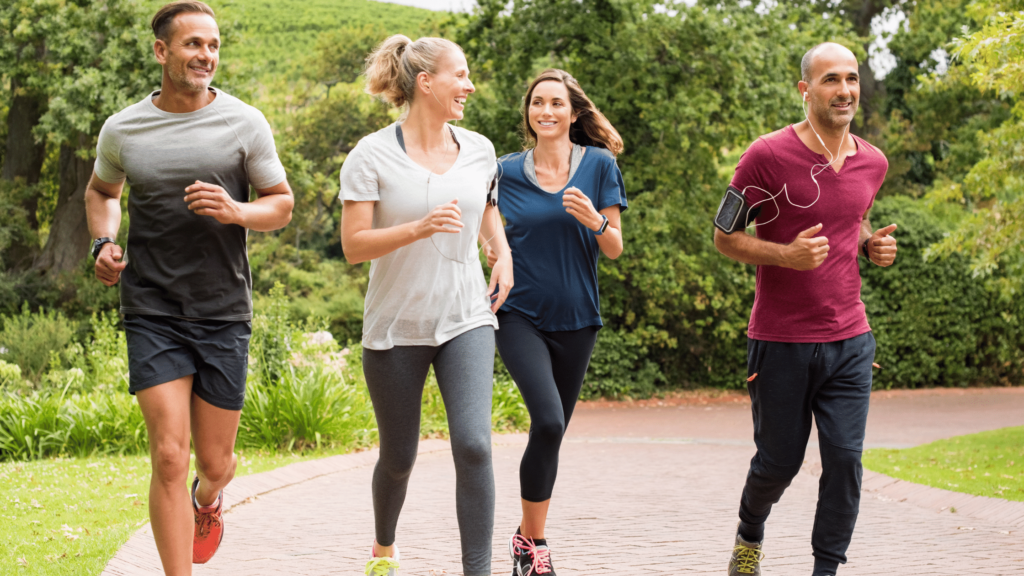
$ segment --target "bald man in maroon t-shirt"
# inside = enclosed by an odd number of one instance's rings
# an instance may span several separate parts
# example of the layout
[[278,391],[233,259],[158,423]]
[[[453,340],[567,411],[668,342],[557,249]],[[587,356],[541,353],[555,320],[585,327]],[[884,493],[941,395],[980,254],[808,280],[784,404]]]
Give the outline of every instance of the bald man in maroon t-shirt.
[[802,80],[798,84],[807,120],[759,138],[742,156],[731,186],[741,191],[750,210],[756,237],[740,232],[728,234],[716,228],[715,243],[720,252],[732,259],[757,266],[755,301],[748,330],[748,389],[751,397],[757,453],[752,459],[741,500],[740,519],[728,574],[759,574],[765,522],[771,509],[802,466],[813,415],[817,425],[822,464],[818,506],[812,533],[814,576],[834,576],[850,543],[858,511],[862,471],[861,458],[871,387],[875,345],[861,299],[858,257],[867,257],[877,266],[891,266],[896,256],[895,224],[872,232],[867,215],[886,174],[888,162],[880,150],[848,132],[859,102],[858,63],[854,54],[840,44],[824,43],[809,50],[801,62]]

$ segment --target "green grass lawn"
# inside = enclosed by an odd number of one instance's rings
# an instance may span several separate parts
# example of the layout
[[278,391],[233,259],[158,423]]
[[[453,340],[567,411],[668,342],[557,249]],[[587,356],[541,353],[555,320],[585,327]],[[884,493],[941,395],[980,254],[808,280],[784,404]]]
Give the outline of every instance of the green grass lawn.
[[[148,521],[149,458],[144,456],[127,456],[0,463],[0,547],[0,574],[69,575],[100,574],[106,563],[129,536]],[[299,455],[248,451],[239,451],[238,476],[261,472],[296,462],[328,456],[346,451],[338,449]]]
[[1024,502],[1024,426],[1020,426],[956,437],[908,449],[873,449],[865,452],[863,461],[866,468],[900,479],[958,492]]

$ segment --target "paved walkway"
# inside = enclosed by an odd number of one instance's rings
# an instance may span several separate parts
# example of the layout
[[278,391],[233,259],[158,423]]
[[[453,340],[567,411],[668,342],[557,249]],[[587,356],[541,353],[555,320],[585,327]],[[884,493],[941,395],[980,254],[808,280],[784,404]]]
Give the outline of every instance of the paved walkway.
[[[703,404],[584,405],[576,412],[564,448],[547,531],[559,575],[648,574],[723,574],[735,527],[738,499],[752,450],[749,404],[740,397],[728,397]],[[213,562],[196,568],[196,575],[361,574],[373,533],[370,487],[373,453],[351,456],[333,472],[269,492],[228,512],[225,542]],[[857,529],[842,576],[887,574],[996,575],[1024,574],[1024,506],[997,502],[972,517],[940,511],[944,493],[903,483],[893,489],[886,478],[876,474],[865,482],[866,491]],[[959,434],[1024,424],[1024,389],[877,393],[872,401],[867,440],[869,446],[908,446]],[[454,508],[454,468],[442,442],[427,443],[414,472],[398,531],[404,576],[461,574]],[[816,449],[808,449],[807,462],[767,524],[764,575],[809,575],[812,563],[809,539],[817,490]],[[522,435],[498,437],[494,452],[497,493],[494,574],[511,573],[505,542],[518,523],[518,464],[525,440]],[[144,533],[132,539],[104,574],[151,574],[156,549]],[[315,476],[297,469],[278,475]],[[315,464],[329,472],[330,463]]]

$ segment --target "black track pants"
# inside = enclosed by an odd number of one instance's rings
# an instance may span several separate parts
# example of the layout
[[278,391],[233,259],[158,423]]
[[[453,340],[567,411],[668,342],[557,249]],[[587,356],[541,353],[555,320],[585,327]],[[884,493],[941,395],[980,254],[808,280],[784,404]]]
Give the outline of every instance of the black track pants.
[[594,326],[572,331],[557,331],[551,332],[538,330],[527,318],[513,312],[498,312],[499,329],[496,333],[496,342],[501,358],[522,394],[531,418],[529,440],[520,467],[521,497],[529,502],[540,502],[550,499],[557,474],[558,454],[563,436],[576,404],[595,344],[599,327]]
[[741,501],[740,518],[745,524],[761,525],[800,469],[803,461],[813,416],[817,425],[822,466],[817,507],[812,535],[812,547],[817,565],[845,563],[859,509],[862,472],[861,458],[872,383],[872,367],[876,342],[870,332],[846,340],[827,343],[784,343],[748,340],[748,376],[757,375],[748,385],[752,406],[756,452],[751,462]]

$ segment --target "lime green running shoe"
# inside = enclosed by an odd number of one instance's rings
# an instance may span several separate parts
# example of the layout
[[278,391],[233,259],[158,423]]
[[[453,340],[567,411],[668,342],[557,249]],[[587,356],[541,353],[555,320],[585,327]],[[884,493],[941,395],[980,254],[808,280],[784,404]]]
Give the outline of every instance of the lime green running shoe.
[[395,546],[394,555],[386,557],[376,557],[371,546],[371,556],[366,564],[364,573],[368,576],[397,576],[399,567],[399,552],[397,546]]
[[746,541],[737,533],[734,547],[728,568],[728,576],[760,576],[761,572],[760,567],[760,563],[764,556],[761,550],[763,542],[752,543]]

